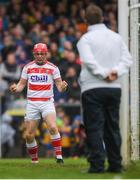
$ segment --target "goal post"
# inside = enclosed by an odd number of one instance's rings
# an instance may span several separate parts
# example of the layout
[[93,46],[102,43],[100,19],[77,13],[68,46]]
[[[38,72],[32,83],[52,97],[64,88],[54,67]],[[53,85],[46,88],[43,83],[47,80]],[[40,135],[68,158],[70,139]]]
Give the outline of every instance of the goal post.
[[120,35],[122,36],[125,42],[128,46],[132,55],[133,59],[133,65],[130,71],[130,74],[125,76],[122,80],[122,95],[120,115],[120,123],[122,138],[122,150],[123,164],[127,165],[128,164],[130,160],[138,160],[140,155],[139,151],[140,141],[139,131],[140,125],[140,118],[139,114],[140,110],[139,111],[140,106],[139,105],[140,101],[139,97],[140,89],[140,39],[140,32],[139,28],[140,24],[140,5],[139,0],[118,0],[118,27]]
[[[130,155],[130,149],[129,132],[129,77],[130,76],[126,75],[122,78],[122,95],[121,99],[120,116],[120,124],[122,139],[122,146],[121,150],[123,159],[123,163],[124,165],[128,164],[130,158],[129,153]],[[118,29],[119,33],[123,38],[123,39],[128,46],[128,40],[129,34],[128,36],[129,29],[128,24],[129,17],[129,13],[128,0],[119,0],[118,3]]]
[[131,159],[134,160],[138,160],[139,158],[139,148],[140,142],[139,131],[140,125],[139,127],[140,122],[139,111],[140,106],[139,105],[140,101],[139,97],[140,89],[140,65],[140,33],[139,29],[140,23],[140,4],[138,0],[130,0],[130,50],[133,57],[134,62],[130,73],[130,102],[131,112],[130,110],[131,118],[130,127],[131,127],[130,131],[131,143]]

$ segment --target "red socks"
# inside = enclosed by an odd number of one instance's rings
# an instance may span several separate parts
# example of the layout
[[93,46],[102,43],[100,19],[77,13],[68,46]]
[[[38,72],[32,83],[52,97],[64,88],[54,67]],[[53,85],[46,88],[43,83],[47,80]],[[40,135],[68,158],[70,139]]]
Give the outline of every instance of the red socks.
[[55,154],[57,159],[62,159],[62,153],[61,140],[60,134],[59,133],[55,135],[51,135],[52,145],[54,148]]
[[[58,134],[54,135],[51,136],[52,144],[52,145],[54,148],[55,154],[57,159],[62,159],[62,154],[61,139],[59,132]],[[29,144],[30,143],[26,143],[27,148],[29,156],[31,157],[32,163],[38,163],[38,148],[35,138],[33,142]]]
[[29,156],[31,157],[32,163],[38,163],[38,147],[36,141],[34,140],[33,142],[29,144],[27,142],[26,144]]

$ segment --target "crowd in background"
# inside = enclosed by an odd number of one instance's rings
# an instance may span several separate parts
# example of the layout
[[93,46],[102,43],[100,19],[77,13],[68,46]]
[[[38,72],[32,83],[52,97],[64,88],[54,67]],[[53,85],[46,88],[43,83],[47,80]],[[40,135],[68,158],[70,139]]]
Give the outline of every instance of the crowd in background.
[[[80,72],[81,64],[77,51],[76,46],[77,41],[79,40],[82,34],[86,32],[87,28],[84,17],[86,6],[92,2],[100,6],[104,12],[104,22],[112,31],[117,31],[117,0],[45,0],[9,0],[5,1],[1,1],[0,8],[0,95],[2,102],[2,114],[9,108],[13,106],[13,103],[17,98],[24,102],[26,95],[26,89],[23,93],[14,95],[9,93],[8,87],[12,82],[18,82],[23,66],[33,60],[32,51],[34,44],[41,42],[46,43],[49,49],[48,56],[48,60],[59,67],[63,79],[68,82],[68,90],[64,93],[59,93],[54,86],[55,100],[56,104],[66,103],[75,104],[80,102],[80,89],[78,81],[78,77]],[[65,113],[64,117],[58,117],[58,123],[62,137],[62,141],[65,145],[62,144],[64,150],[65,156],[68,156],[76,153],[75,150],[69,150],[78,145],[74,142],[80,142],[78,139],[81,134],[85,136],[80,132],[84,131],[76,119],[78,116],[73,115],[72,120],[70,115]],[[47,136],[47,128],[43,123],[38,132],[39,142],[45,147],[50,150],[50,154],[52,153],[50,143],[45,143],[46,141],[50,142]],[[22,123],[20,123],[20,128],[19,128],[24,140],[24,127],[22,127]],[[79,128],[78,130],[73,129],[75,126]]]

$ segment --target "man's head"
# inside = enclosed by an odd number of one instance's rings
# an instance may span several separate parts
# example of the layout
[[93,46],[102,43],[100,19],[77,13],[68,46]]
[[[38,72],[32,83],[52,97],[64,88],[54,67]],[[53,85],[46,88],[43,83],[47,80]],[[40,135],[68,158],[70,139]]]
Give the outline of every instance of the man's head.
[[103,13],[101,8],[93,4],[89,5],[86,9],[86,14],[85,12],[86,19],[88,24],[91,25],[102,23],[103,19]]
[[36,63],[36,64],[41,65],[43,65],[45,62],[47,58],[47,54],[48,50],[46,44],[42,43],[37,43],[39,44],[35,44],[33,49],[33,53]]

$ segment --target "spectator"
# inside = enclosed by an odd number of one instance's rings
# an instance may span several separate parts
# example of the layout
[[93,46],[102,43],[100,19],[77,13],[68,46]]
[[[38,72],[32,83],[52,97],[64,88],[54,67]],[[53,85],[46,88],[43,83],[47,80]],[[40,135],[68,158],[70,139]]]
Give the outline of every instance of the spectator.
[[3,80],[0,75],[0,97],[3,96],[4,96],[5,92],[8,88],[8,83],[4,80]]
[[65,77],[66,75],[66,73],[69,67],[74,67],[76,71],[76,74],[77,78],[80,72],[81,67],[79,63],[77,63],[76,58],[76,54],[71,50],[64,50],[63,55],[63,59],[62,57],[61,64],[59,66],[62,73],[62,77]]
[[22,7],[18,1],[11,1],[11,2],[8,7],[8,13],[10,20],[14,25],[20,22],[21,22],[21,17],[22,11],[21,7]]
[[6,14],[6,7],[2,6],[0,6],[0,31],[3,31],[1,30],[7,31],[8,30],[9,22],[8,18]]
[[80,115],[76,115],[73,120],[72,125],[72,131],[71,131],[74,141],[72,148],[72,156],[74,157],[78,157],[85,156],[86,154],[86,136],[85,132],[84,127],[81,121],[81,117]]
[[51,140],[47,125],[45,124],[47,123],[42,123],[41,127],[41,131],[43,134],[41,140],[41,144],[42,142],[45,152],[45,157],[49,158],[54,156],[53,146],[51,144]]
[[78,83],[76,69],[73,67],[69,67],[67,70],[66,74],[65,78],[66,76],[66,80],[69,85],[69,89],[67,90],[67,94],[68,102],[72,103],[76,103],[78,101],[79,103],[80,95],[79,91],[80,93],[80,88]]
[[8,34],[4,36],[3,43],[3,47],[1,51],[2,56],[2,60],[5,61],[8,53],[10,52],[14,52],[16,48],[15,46],[11,35]]
[[50,45],[50,50],[51,56],[50,61],[56,65],[59,66],[60,62],[61,64],[60,59],[60,55],[58,50],[58,46],[56,42],[52,42]]
[[12,52],[8,54],[6,60],[6,62],[1,64],[0,67],[0,73],[1,77],[9,83],[16,82],[17,82],[20,76],[21,71],[20,67],[17,66],[16,61],[15,53],[13,52]]
[[0,77],[0,92],[1,106],[1,113],[3,113],[5,111],[6,107],[6,98],[7,100],[6,96],[5,98],[6,92],[8,89],[8,85],[7,81],[3,80],[1,76]]
[[21,25],[19,24],[15,26],[12,30],[13,41],[14,41],[16,46],[22,46],[23,47],[24,46],[24,42],[23,37],[25,33]]
[[55,20],[53,13],[52,14],[50,6],[45,6],[43,9],[43,16],[41,21],[43,22],[41,23],[46,25],[49,24],[53,24]]
[[63,124],[60,129],[61,136],[62,138],[61,142],[62,146],[63,154],[64,157],[69,157],[70,155],[71,142],[71,138],[70,136],[71,132],[70,117],[67,115],[65,115],[62,120],[63,120]]
[[21,69],[28,63],[29,63],[29,59],[28,61],[26,53],[24,50],[20,49],[20,46],[19,48],[19,53],[18,53],[16,58],[17,64]]
[[12,119],[12,117],[8,115],[5,112],[2,116],[2,124],[1,128],[2,136],[1,138],[2,142],[2,157],[5,157],[3,158],[7,157],[11,149],[14,145],[14,139],[15,131],[12,127],[11,125]]
[[41,33],[40,34],[41,30],[41,25],[39,24],[35,24],[32,28],[30,33],[29,34],[29,38],[31,39],[33,44],[36,43],[40,42],[41,40],[41,35],[40,37]]

